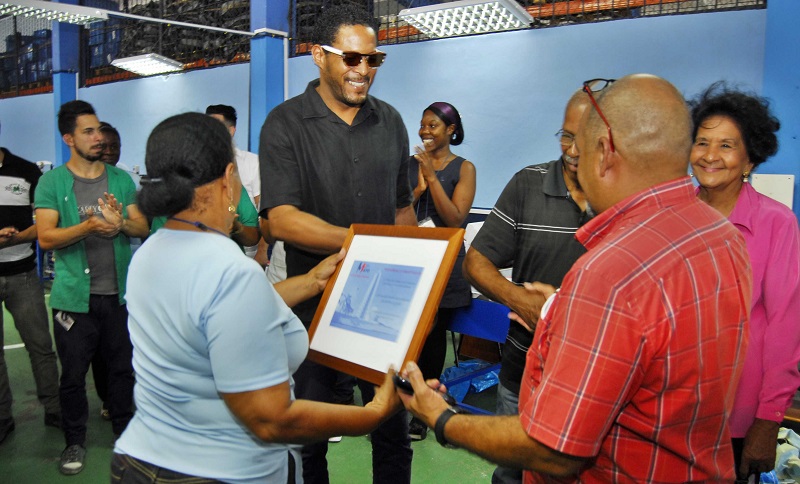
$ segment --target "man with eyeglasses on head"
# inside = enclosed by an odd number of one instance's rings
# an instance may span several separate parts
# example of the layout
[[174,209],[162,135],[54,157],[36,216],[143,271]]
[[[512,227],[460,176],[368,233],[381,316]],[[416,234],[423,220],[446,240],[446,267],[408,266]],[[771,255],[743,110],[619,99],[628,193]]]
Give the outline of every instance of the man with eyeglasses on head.
[[[591,218],[583,191],[577,180],[579,156],[575,147],[574,139],[581,117],[590,104],[588,96],[582,89],[571,95],[566,107],[562,127],[556,134],[561,146],[561,158],[547,163],[529,166],[516,173],[507,185],[471,245],[463,267],[464,275],[482,294],[509,307],[516,315],[517,324],[511,325],[503,348],[496,409],[498,415],[516,415],[518,411],[519,390],[527,353],[541,308],[541,301],[530,294],[522,284],[536,280],[559,287],[564,276],[578,257],[585,253],[585,249],[574,237],[578,228]],[[492,483],[517,483],[522,481],[522,470],[502,467],[496,469],[492,477]],[[512,280],[506,279],[499,271],[506,267],[512,267]]]
[[[263,235],[285,241],[287,277],[305,273],[328,255],[340,251],[351,223],[395,224],[416,225],[408,176],[409,145],[407,131],[399,114],[392,106],[369,95],[369,90],[386,55],[377,49],[376,25],[373,18],[353,4],[327,8],[317,19],[312,40],[311,57],[319,69],[319,79],[310,82],[304,93],[283,103],[270,112],[261,131],[259,154],[263,187],[270,186],[263,194],[260,209]],[[408,435],[407,414],[403,410],[372,433],[373,461],[373,481],[382,483],[410,482],[412,452]],[[296,398],[333,402],[337,371],[306,360],[294,375]],[[306,483],[328,483],[327,441],[303,447],[303,476]],[[314,298],[292,308],[306,327],[310,325],[320,298]],[[360,382],[362,401],[369,402],[374,394],[373,384]]]
[[525,469],[525,482],[559,481],[602,482],[733,482],[733,456],[727,423],[746,352],[752,280],[744,238],[720,213],[699,201],[687,173],[692,126],[685,100],[675,86],[653,75],[628,75],[595,95],[591,83],[584,84],[592,106],[583,115],[574,137],[580,157],[577,177],[596,216],[579,229],[575,236],[587,249],[565,276],[559,289],[543,283],[532,284],[530,297],[550,301],[544,305],[528,355],[520,389],[519,416],[469,416],[448,405],[438,392],[436,380],[426,386],[416,365],[409,362],[402,373],[413,385],[414,396],[400,394],[405,406],[434,429],[439,443],[461,447],[502,465]]

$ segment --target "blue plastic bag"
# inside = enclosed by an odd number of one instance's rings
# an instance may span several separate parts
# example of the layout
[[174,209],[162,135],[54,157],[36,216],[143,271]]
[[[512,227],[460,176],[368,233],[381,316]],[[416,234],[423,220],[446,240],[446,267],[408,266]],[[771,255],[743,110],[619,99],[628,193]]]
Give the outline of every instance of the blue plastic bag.
[[462,402],[465,396],[471,391],[474,393],[479,393],[498,384],[498,371],[494,370],[465,381],[453,385],[447,384],[447,382],[480,370],[494,364],[477,359],[462,361],[459,365],[450,367],[444,370],[439,380],[447,386],[449,392],[458,402]]

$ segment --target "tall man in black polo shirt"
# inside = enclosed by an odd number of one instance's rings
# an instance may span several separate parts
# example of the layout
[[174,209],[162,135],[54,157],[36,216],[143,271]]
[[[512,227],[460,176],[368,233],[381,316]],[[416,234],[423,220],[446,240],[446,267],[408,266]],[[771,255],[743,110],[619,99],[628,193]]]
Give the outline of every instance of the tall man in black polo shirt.
[[[543,282],[557,287],[573,264],[586,250],[574,237],[577,229],[589,219],[585,197],[577,181],[578,155],[573,141],[582,115],[589,104],[588,96],[582,91],[578,91],[571,98],[567,105],[562,128],[557,134],[561,144],[562,155],[560,159],[542,164],[529,166],[518,172],[507,185],[470,246],[463,267],[465,277],[486,296],[504,304],[517,314],[522,324],[512,323],[503,349],[497,403],[497,414],[514,415],[518,413],[519,391],[528,349],[532,341],[532,333],[539,316],[542,302],[535,299],[520,284],[533,281]],[[522,482],[522,470],[498,467],[492,477],[493,484]],[[498,269],[512,266],[512,281],[505,279]]]
[[[61,415],[59,400],[58,372],[55,353],[53,349],[43,291],[36,269],[35,241],[37,237],[36,227],[33,223],[33,195],[41,173],[36,165],[9,152],[5,147],[0,152],[0,300],[12,315],[16,327],[30,357],[38,398],[45,409],[44,425],[60,427]],[[0,443],[15,427],[11,413],[12,398],[3,349],[3,319],[0,311]]]
[[[285,241],[288,277],[306,272],[329,254],[337,252],[343,244],[349,226],[353,223],[398,224],[416,225],[407,173],[409,147],[406,129],[398,112],[388,104],[367,94],[384,56],[378,51],[375,22],[362,10],[350,4],[327,9],[318,17],[313,36],[312,57],[319,69],[320,79],[311,82],[304,93],[276,107],[269,115],[261,131],[259,154],[263,189],[261,215],[268,223],[262,222],[262,232],[270,232],[276,239]],[[406,412],[400,412],[373,433],[373,481],[382,483],[410,482],[411,452]],[[296,396],[300,398],[331,402],[337,371],[306,361],[294,375]],[[327,442],[303,447],[304,478],[306,483],[328,483],[326,454]],[[320,301],[316,298],[294,307],[297,316],[308,326]],[[363,399],[368,402],[374,394],[372,384],[360,385]]]

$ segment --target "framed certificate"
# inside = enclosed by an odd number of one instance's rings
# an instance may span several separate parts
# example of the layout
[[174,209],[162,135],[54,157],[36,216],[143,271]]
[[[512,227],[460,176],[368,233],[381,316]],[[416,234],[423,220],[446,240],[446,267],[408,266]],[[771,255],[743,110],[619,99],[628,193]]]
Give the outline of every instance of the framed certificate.
[[310,347],[308,356],[311,360],[377,384],[381,383],[390,364],[399,370],[407,360],[417,360],[426,339],[463,241],[464,230],[459,228],[424,228],[408,226],[353,224],[343,245],[347,250],[346,256],[329,281],[309,330]]

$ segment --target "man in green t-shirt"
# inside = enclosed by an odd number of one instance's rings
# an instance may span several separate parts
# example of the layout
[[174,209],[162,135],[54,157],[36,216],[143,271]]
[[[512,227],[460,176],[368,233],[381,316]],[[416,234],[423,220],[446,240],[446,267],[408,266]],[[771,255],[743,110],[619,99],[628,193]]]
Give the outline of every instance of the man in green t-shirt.
[[62,425],[67,446],[61,456],[60,471],[67,475],[80,473],[84,465],[88,404],[85,385],[86,375],[94,355],[99,352],[108,366],[108,406],[114,434],[121,434],[132,416],[133,387],[132,348],[127,328],[127,312],[124,299],[127,270],[131,255],[129,237],[145,237],[149,230],[145,216],[136,208],[134,183],[127,173],[101,161],[103,142],[99,121],[92,106],[82,100],[63,104],[58,114],[58,125],[64,142],[69,146],[71,155],[68,162],[42,176],[36,189],[34,201],[39,244],[42,249],[55,251],[55,273],[50,300],[54,323],[54,337],[62,369],[59,392],[62,408]]

